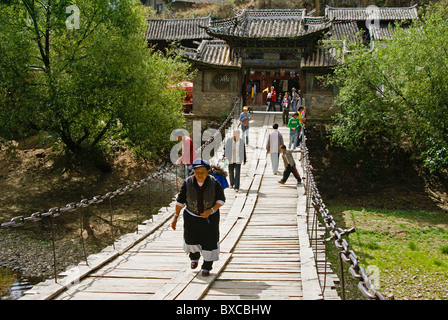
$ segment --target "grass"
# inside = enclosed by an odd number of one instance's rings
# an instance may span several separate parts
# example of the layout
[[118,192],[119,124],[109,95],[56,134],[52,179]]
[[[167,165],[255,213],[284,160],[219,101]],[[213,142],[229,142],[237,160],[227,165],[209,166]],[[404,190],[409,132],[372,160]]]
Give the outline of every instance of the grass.
[[445,245],[441,247],[441,252],[448,255],[448,245]]
[[[384,296],[398,300],[407,299],[441,299],[448,300],[448,213],[436,212],[374,209],[362,208],[350,208],[335,205],[328,208],[340,227],[347,228],[355,227],[357,231],[349,236],[348,242],[360,260],[360,265],[365,269],[369,268],[378,271],[375,275],[377,280],[376,287]],[[345,270],[347,286],[347,299],[361,299],[362,297],[356,287],[357,281],[350,281],[351,275]],[[333,263],[336,267],[340,263],[333,252]]]

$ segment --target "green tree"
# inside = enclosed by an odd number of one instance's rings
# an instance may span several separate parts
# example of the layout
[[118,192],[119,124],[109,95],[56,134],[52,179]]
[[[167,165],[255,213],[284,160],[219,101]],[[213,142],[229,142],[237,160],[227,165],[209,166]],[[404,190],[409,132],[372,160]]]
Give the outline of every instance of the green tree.
[[61,140],[72,154],[81,155],[100,154],[113,138],[127,143],[137,154],[152,160],[169,153],[171,145],[169,134],[173,129],[182,127],[181,105],[184,91],[167,88],[171,85],[187,78],[189,65],[175,55],[158,53],[149,48],[144,38],[146,11],[137,0],[45,0],[41,1],[27,0],[11,0],[0,3],[0,133],[3,138],[10,139],[29,134],[30,130],[45,132]]
[[337,97],[337,103],[341,111],[335,118],[336,124],[332,132],[333,141],[350,150],[365,152],[372,146],[391,147],[397,146],[407,151],[420,164],[432,173],[447,175],[448,161],[448,119],[446,115],[448,107],[448,5],[443,2],[427,8],[421,20],[416,21],[408,28],[396,27],[393,38],[372,50],[361,45],[352,48],[352,53],[345,56],[344,62],[337,66],[330,82],[339,85],[340,91]]

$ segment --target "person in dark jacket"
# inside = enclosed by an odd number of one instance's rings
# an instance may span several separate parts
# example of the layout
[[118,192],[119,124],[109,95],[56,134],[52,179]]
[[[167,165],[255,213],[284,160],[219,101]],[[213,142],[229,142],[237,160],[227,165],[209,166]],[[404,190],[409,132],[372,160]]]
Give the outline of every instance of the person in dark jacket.
[[177,223],[177,220],[181,210],[185,206],[183,214],[184,224],[184,241],[183,245],[184,251],[188,254],[191,261],[191,268],[194,269],[198,266],[199,259],[202,254],[204,260],[201,268],[203,276],[208,276],[212,268],[213,262],[219,260],[219,222],[220,216],[219,209],[225,202],[225,197],[223,189],[221,185],[213,176],[209,175],[210,165],[206,160],[199,158],[192,163],[194,174],[186,179],[177,197],[174,217],[171,226],[175,231]]
[[277,183],[284,184],[285,184],[291,173],[293,174],[296,179],[298,184],[302,182],[299,174],[297,170],[295,162],[292,155],[291,151],[287,150],[285,145],[280,146],[280,151],[282,154],[283,161],[284,163],[285,169],[283,173],[283,178]]
[[282,100],[281,107],[282,105],[282,112],[283,124],[286,125],[288,124],[290,107],[291,105],[291,99],[288,92],[286,92],[283,99]]

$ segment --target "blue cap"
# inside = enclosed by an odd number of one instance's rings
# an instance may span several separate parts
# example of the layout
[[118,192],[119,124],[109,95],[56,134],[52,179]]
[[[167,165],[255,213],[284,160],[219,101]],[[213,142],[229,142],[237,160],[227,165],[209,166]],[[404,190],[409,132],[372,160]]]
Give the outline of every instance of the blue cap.
[[199,167],[206,167],[208,171],[209,169],[210,171],[210,165],[208,161],[201,158],[197,158],[199,159],[194,160],[192,164],[193,169],[195,169]]

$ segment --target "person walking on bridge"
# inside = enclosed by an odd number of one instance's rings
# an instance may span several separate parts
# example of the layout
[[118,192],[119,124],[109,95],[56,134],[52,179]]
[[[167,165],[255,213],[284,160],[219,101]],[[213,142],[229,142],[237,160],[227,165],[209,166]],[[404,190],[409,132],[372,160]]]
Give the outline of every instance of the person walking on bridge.
[[192,139],[190,137],[180,130],[179,130],[177,138],[180,143],[181,140],[182,144],[182,155],[177,159],[176,163],[178,166],[182,164],[186,165],[185,166],[185,178],[187,178],[190,174],[192,162],[198,158],[196,153]]
[[266,111],[271,111],[271,107],[273,110],[274,111],[276,111],[275,104],[277,97],[276,90],[275,92],[274,86],[271,86],[270,92],[269,92],[267,96],[267,100],[268,106]]
[[290,110],[294,113],[297,112],[298,99],[299,97],[298,93],[296,92],[296,88],[292,88],[291,100],[291,104],[292,110]]
[[285,144],[280,147],[281,154],[282,152],[282,157],[285,167],[285,169],[283,173],[283,178],[277,183],[284,184],[285,184],[291,173],[293,174],[296,179],[298,184],[302,183],[301,182],[301,178],[297,170],[295,162],[292,155],[291,151],[287,150]]
[[291,117],[288,122],[288,126],[290,129],[289,145],[289,149],[291,149],[291,145],[292,145],[294,150],[298,146],[298,141],[301,129],[300,118],[299,119],[300,114],[298,112],[294,112],[292,119]]
[[246,151],[244,140],[240,136],[240,132],[237,128],[233,133],[233,137],[228,138],[225,142],[224,147],[224,158],[228,160],[229,166],[229,178],[231,187],[238,193],[240,185],[240,180],[241,164],[245,165],[247,160]]
[[245,139],[247,145],[248,143],[249,145],[249,122],[251,119],[250,113],[248,111],[248,107],[246,106],[244,106],[243,111],[240,115],[239,120],[241,125],[241,129],[243,133],[243,139]]
[[289,113],[291,104],[291,99],[288,92],[286,92],[282,102],[282,106],[283,108],[282,112],[283,124],[286,125],[288,124]]
[[191,261],[191,269],[197,268],[200,256],[202,255],[204,260],[201,268],[202,276],[208,276],[212,268],[213,262],[219,260],[220,249],[219,244],[219,226],[220,214],[219,209],[225,202],[225,197],[223,189],[221,185],[214,177],[208,174],[211,168],[209,162],[201,158],[197,158],[192,164],[194,174],[186,179],[180,190],[176,200],[175,213],[171,226],[174,231],[176,228],[177,220],[182,208],[186,206],[183,212],[184,226],[184,238],[183,249],[188,254]]
[[279,162],[280,148],[284,143],[283,137],[282,135],[278,130],[278,125],[276,122],[273,126],[273,131],[269,134],[266,145],[266,150],[268,154],[270,153],[272,168],[274,175],[276,175],[279,173],[278,170]]

